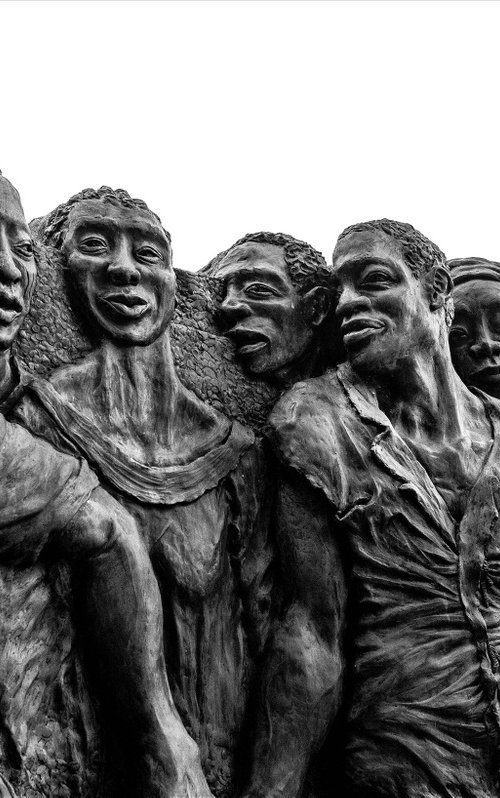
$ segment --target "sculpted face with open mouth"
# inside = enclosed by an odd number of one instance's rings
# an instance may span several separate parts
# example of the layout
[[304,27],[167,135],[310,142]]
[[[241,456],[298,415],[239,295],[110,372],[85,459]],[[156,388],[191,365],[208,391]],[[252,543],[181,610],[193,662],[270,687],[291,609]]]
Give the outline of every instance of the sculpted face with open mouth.
[[336,311],[348,359],[357,371],[374,373],[388,371],[400,364],[417,347],[424,348],[429,335],[428,322],[429,296],[423,283],[412,272],[404,258],[398,242],[381,231],[365,230],[361,232],[353,232],[340,239],[333,254],[333,264],[337,286],[337,298]]
[[71,211],[64,247],[71,290],[74,298],[91,322],[99,335],[125,345],[148,345],[158,338],[166,328],[173,315],[175,295],[175,278],[171,263],[170,245],[161,226],[148,211],[114,204],[108,200],[89,199],[79,202]]
[[316,331],[311,322],[311,315],[308,311],[308,298],[300,294],[289,275],[285,262],[283,246],[255,241],[249,241],[232,248],[220,263],[216,275],[224,281],[224,298],[220,310],[225,324],[225,333],[235,344],[237,356],[250,373],[278,377],[308,353],[316,336]]

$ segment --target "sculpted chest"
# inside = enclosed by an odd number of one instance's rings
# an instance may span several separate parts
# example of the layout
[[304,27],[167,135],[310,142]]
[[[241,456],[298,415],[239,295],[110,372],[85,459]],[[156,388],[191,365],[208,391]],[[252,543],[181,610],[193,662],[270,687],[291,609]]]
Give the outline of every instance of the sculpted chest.
[[222,485],[205,493],[193,502],[168,506],[140,504],[115,492],[115,496],[134,516],[149,550],[156,569],[160,569],[180,589],[199,599],[207,596],[216,590],[229,564],[227,545],[231,516],[229,499],[226,488]]

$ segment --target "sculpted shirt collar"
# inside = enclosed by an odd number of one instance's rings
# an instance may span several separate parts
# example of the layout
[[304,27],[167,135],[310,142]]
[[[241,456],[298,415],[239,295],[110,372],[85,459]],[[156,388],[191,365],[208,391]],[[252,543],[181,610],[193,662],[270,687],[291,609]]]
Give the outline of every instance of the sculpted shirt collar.
[[102,476],[121,492],[142,503],[167,505],[195,500],[208,490],[213,488],[237,466],[244,452],[252,446],[255,440],[253,432],[236,421],[230,422],[223,414],[218,414],[218,425],[207,438],[203,453],[186,463],[166,466],[154,466],[136,461],[129,457],[90,420],[60,394],[48,381],[37,378],[30,380],[28,394],[38,402],[47,414],[48,418]]
[[[455,528],[456,522],[428,473],[379,407],[375,392],[358,377],[348,364],[344,364],[320,377],[296,384],[277,404],[271,415],[269,434],[282,460],[304,474],[311,483],[323,491],[336,508],[339,519],[343,517],[352,499],[353,468],[370,469],[370,461],[374,460],[388,477],[397,482],[400,491],[408,497],[412,496],[427,520],[450,532]],[[480,391],[475,391],[483,403],[490,419],[494,435],[490,449],[477,481],[486,478],[500,456],[500,403]],[[345,447],[347,440],[351,440],[351,449]]]
[[[379,408],[375,393],[370,387],[363,383],[348,364],[344,363],[338,368],[337,376],[352,404],[362,419],[380,426],[383,430],[374,438],[370,448],[374,458],[400,482],[400,490],[412,492],[422,511],[432,520],[446,529],[453,527],[458,522],[452,516],[446,503],[425,469],[405,442],[394,429],[389,419]],[[473,390],[483,403],[492,428],[492,440],[489,450],[471,494],[478,483],[487,476],[492,465],[498,461],[500,442],[500,403],[480,390]]]

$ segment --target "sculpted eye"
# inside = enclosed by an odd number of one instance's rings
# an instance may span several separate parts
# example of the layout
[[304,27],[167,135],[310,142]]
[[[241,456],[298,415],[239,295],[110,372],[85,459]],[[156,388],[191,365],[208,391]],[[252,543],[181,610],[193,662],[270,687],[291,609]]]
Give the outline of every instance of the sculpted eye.
[[141,260],[149,263],[153,263],[162,262],[164,258],[161,252],[155,248],[151,246],[143,246],[136,250],[135,254],[137,258]]
[[108,245],[105,239],[97,236],[88,236],[80,241],[79,245],[79,249],[85,253],[92,254],[101,254],[107,251]]
[[260,283],[253,283],[245,288],[245,294],[251,298],[265,298],[274,296],[278,295],[276,291],[270,286],[266,284]]
[[34,254],[34,250],[33,243],[27,240],[18,242],[15,246],[15,251],[22,257],[26,259],[30,259]]
[[451,328],[449,335],[450,341],[452,344],[459,345],[465,343],[470,337],[469,332],[466,328],[457,326]]
[[381,270],[374,270],[367,273],[363,276],[362,285],[364,287],[368,286],[379,287],[383,287],[390,285],[394,283],[393,277],[388,272]]

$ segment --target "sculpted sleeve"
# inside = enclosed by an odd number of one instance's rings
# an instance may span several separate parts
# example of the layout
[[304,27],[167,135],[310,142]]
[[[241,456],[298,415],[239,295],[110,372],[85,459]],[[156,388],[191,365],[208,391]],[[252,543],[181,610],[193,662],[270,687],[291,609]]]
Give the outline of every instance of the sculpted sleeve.
[[348,472],[356,458],[352,439],[345,414],[344,398],[339,391],[337,379],[332,371],[321,377],[297,384],[281,398],[270,415],[268,427],[268,435],[272,448],[281,462],[301,474],[314,488],[318,488],[325,496],[334,512],[340,509],[345,502],[349,481]]
[[257,702],[250,778],[243,798],[300,798],[312,756],[317,752],[340,705],[342,688],[343,660],[342,643],[347,595],[343,562],[335,516],[343,486],[342,461],[335,456],[337,431],[328,414],[331,403],[326,405],[329,390],[325,387],[325,416],[321,413],[320,391],[305,384],[294,387],[278,404],[270,419],[270,436],[282,465],[276,468],[277,487],[274,512],[273,529],[278,555],[282,603],[269,636],[263,668],[260,674],[260,698]]
[[35,561],[49,541],[52,532],[63,529],[87,500],[98,483],[97,477],[92,473],[85,462],[58,452],[52,446],[16,424],[8,422],[0,415],[0,559],[5,562],[25,565]]

